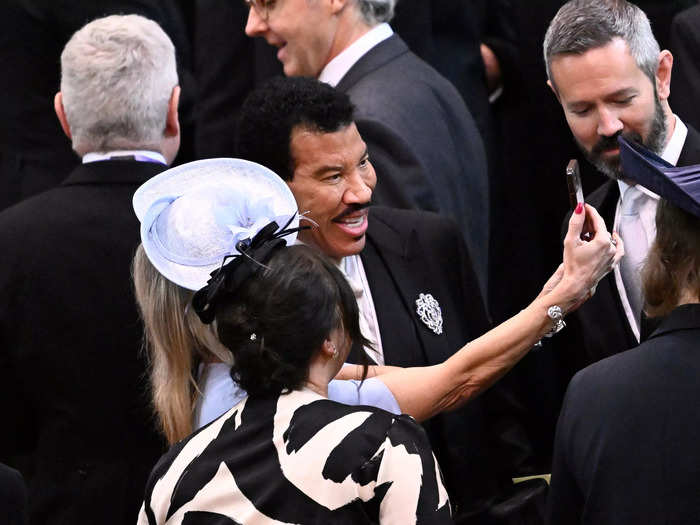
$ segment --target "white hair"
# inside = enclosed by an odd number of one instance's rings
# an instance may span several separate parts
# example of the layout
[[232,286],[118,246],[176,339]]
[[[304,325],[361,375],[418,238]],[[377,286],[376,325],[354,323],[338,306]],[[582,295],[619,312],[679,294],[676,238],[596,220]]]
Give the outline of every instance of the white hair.
[[105,151],[130,148],[156,149],[163,138],[171,93],[178,83],[174,45],[157,23],[138,15],[114,15],[92,21],[76,32],[65,46],[61,56],[61,89],[65,114],[71,131],[74,150],[80,154],[92,151]]
[[393,17],[396,4],[398,0],[355,0],[362,18],[367,25],[374,26],[384,22],[389,22]]
[[550,24],[545,36],[543,49],[548,78],[554,84],[551,73],[551,61],[555,56],[565,54],[583,54],[589,50],[607,45],[615,38],[621,38],[626,42],[630,52],[638,67],[655,83],[655,76],[658,68],[659,46],[654,36],[647,16],[639,7],[625,0],[571,0],[561,7]]

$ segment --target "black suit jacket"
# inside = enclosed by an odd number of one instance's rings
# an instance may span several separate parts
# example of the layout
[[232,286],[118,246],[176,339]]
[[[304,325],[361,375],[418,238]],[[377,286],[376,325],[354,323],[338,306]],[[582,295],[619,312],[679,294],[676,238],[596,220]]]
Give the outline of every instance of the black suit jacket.
[[336,87],[347,93],[357,108],[355,119],[359,132],[367,144],[378,178],[373,200],[380,205],[434,211],[451,218],[460,225],[474,262],[474,267],[484,293],[487,279],[489,216],[489,194],[486,159],[482,141],[473,119],[456,89],[432,68],[413,54],[398,36],[394,35],[373,48],[354,64]]
[[130,263],[139,239],[139,225],[130,203],[135,188],[166,167],[159,164],[128,161],[103,161],[79,166],[60,186],[18,204],[0,213],[0,243],[3,247],[0,262],[0,406],[6,431],[0,433],[0,460],[23,470],[30,493],[30,523],[134,524],[148,474],[164,448],[150,410],[145,363],[141,350],[142,330],[131,288]]
[[[576,371],[592,363],[638,344],[626,317],[615,281],[614,273],[610,272],[598,285],[595,295],[571,316],[569,334],[562,333],[560,340],[566,342],[567,348],[563,350],[571,368],[569,378]],[[619,187],[616,181],[610,180],[587,197],[587,202],[596,208],[604,219],[608,228],[613,228],[616,206],[619,199]],[[700,133],[688,125],[688,134],[677,165],[682,166],[700,163]],[[651,332],[646,322],[642,322],[642,339]]]
[[700,128],[700,106],[697,102],[700,91],[700,57],[698,53],[700,46],[700,4],[678,14],[674,17],[670,33],[670,49],[674,56],[673,79],[673,87],[670,98],[670,104],[681,118],[697,128]]
[[549,522],[558,525],[589,523],[598,525],[613,524],[665,523],[682,524],[697,523],[700,512],[700,491],[697,483],[700,478],[700,405],[697,401],[700,391],[700,304],[680,306],[668,316],[646,342],[636,348],[595,363],[576,375],[569,386],[557,429],[551,490]]
[[22,476],[18,471],[0,463],[0,513],[6,525],[25,525],[27,522],[27,490]]
[[[377,207],[371,207],[366,244],[361,256],[377,315],[386,364],[402,366],[425,366],[442,362],[469,341],[483,334],[490,326],[469,254],[459,231],[454,222],[433,213]],[[443,472],[457,523],[492,523],[489,510],[498,501],[507,500],[510,484],[510,465],[504,465],[501,456],[502,449],[497,434],[503,422],[504,408],[497,393],[487,392],[456,411],[437,416],[424,424]],[[421,293],[429,293],[440,303],[444,332],[438,336],[422,321],[416,311],[416,300]]]

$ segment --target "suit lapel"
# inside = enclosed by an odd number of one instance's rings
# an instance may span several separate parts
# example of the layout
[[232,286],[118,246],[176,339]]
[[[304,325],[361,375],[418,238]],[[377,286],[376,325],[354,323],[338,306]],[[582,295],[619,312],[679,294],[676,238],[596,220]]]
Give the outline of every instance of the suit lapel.
[[429,277],[432,272],[421,255],[422,249],[416,231],[412,228],[400,234],[376,218],[370,219],[370,226],[367,235],[367,244],[361,255],[377,313],[386,363],[401,366],[413,366],[438,363],[449,357],[448,340],[444,333],[440,335],[433,332],[418,316],[416,302],[420,293],[430,293],[440,302],[439,292],[431,288]]

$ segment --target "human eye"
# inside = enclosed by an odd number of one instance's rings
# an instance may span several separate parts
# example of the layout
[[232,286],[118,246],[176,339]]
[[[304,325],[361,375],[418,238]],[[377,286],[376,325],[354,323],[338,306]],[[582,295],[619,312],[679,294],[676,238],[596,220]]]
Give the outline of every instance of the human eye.
[[632,101],[636,98],[633,94],[632,96],[624,97],[615,100],[614,103],[621,106],[626,106],[632,103]]
[[367,153],[360,161],[358,165],[360,168],[364,169],[368,167],[369,167],[370,163],[369,155]]
[[332,173],[323,178],[322,181],[326,183],[333,184],[334,184],[340,181],[342,176],[341,173]]
[[570,110],[570,112],[577,116],[584,116],[589,113],[590,109],[589,107],[578,107]]

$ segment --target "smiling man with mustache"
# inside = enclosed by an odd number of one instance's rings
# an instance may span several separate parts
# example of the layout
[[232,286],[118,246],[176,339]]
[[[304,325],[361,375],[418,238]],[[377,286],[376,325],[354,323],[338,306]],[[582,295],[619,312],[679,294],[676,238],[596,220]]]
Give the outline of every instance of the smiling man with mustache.
[[[354,122],[354,108],[347,95],[314,79],[300,78],[276,78],[252,92],[240,110],[238,156],[267,166],[286,181],[296,199],[299,209],[314,227],[299,233],[300,241],[316,247],[335,260],[348,279],[359,303],[361,332],[374,344],[367,352],[377,363],[407,367],[437,364],[452,355],[463,343],[481,334],[490,326],[469,252],[455,223],[434,213],[412,210],[402,210],[370,205],[377,178],[365,143]],[[437,416],[424,424],[444,474],[456,523],[484,523],[488,512],[511,481],[505,467],[497,437],[490,435],[486,404],[494,402],[489,391],[457,411]]]
[[625,242],[626,254],[618,268],[600,282],[595,296],[571,317],[567,358],[573,359],[568,374],[601,359],[637,345],[652,328],[642,312],[644,304],[639,277],[639,267],[655,237],[655,218],[658,196],[626,178],[620,167],[618,136],[622,135],[644,145],[674,165],[700,164],[700,134],[673,114],[668,103],[673,57],[668,50],[660,50],[644,11],[625,0],[571,0],[562,7],[551,22],[544,41],[544,54],[550,86],[560,103],[575,140],[587,158],[603,173],[612,179],[586,197],[587,202],[597,208],[609,226],[618,231]]

